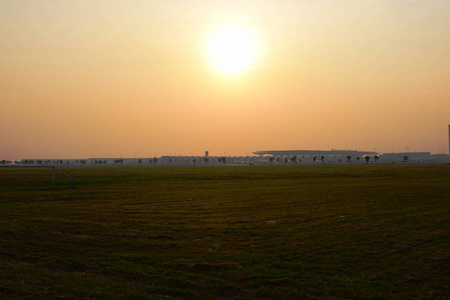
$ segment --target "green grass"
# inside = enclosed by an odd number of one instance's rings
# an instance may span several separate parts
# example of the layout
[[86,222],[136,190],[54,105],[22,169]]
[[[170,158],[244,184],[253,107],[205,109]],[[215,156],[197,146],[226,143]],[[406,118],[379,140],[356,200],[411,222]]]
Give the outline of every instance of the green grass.
[[71,188],[68,180],[58,174],[55,187],[51,187],[50,169],[0,169],[0,299],[75,299],[220,298],[383,299],[387,298],[408,299],[450,299],[450,165],[361,165],[357,166],[285,166],[205,167],[63,168],[75,181],[75,188]]

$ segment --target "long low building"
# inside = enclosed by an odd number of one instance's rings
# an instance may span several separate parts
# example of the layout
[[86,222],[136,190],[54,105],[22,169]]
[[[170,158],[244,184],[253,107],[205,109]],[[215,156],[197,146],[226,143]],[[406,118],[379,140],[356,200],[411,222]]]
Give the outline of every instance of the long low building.
[[342,150],[335,150],[333,149],[328,151],[326,150],[278,150],[260,151],[252,152],[256,155],[263,157],[271,157],[277,161],[305,162],[318,161],[329,163],[356,162],[365,162],[367,157],[368,162],[389,163],[404,163],[408,162],[413,163],[441,163],[450,162],[449,154],[432,154],[429,152],[410,152],[384,153],[380,154],[376,152],[372,151]]
[[296,155],[294,156],[311,155],[326,156],[335,155],[333,156],[339,155],[348,156],[348,155],[356,157],[358,156],[362,157],[365,155],[374,155],[378,153],[371,151],[344,150],[337,150],[331,149],[333,150],[278,150],[260,151],[252,152],[256,155],[261,155],[284,156],[291,156]]
[[286,161],[286,160],[294,162],[315,162],[319,161],[328,163],[333,162],[339,163],[346,162],[358,161],[362,161],[364,157],[375,157],[380,158],[376,152],[370,151],[344,150],[337,150],[331,149],[333,150],[278,150],[260,151],[252,152],[256,155],[263,156],[270,156],[276,158],[278,162],[280,159]]
[[140,158],[99,158],[77,159],[24,159],[16,164],[28,166],[49,166],[53,165],[58,166],[62,165],[67,166],[185,166],[240,165],[274,165],[297,164],[349,164],[382,163],[386,164],[391,163],[450,163],[449,155],[445,154],[432,154],[429,152],[411,152],[385,153],[381,154],[371,151],[343,150],[271,150],[269,151],[259,151],[253,152],[254,156],[211,156],[207,155],[201,156],[168,156]]

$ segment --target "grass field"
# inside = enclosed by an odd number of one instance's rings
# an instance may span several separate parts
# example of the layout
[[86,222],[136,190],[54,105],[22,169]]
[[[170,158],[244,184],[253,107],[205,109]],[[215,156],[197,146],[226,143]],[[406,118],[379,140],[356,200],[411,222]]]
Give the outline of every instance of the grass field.
[[63,168],[75,181],[75,188],[61,175],[56,176],[56,187],[51,188],[50,169],[0,169],[0,299],[79,299],[216,298],[385,299],[450,299],[450,165],[360,165],[354,166],[256,166],[203,167]]

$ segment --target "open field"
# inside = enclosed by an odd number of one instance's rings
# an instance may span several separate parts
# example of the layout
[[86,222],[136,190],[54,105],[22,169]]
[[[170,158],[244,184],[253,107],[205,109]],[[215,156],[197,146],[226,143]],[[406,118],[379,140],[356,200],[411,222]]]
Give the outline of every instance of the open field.
[[279,166],[135,168],[62,168],[76,180],[73,190],[67,179],[57,174],[56,187],[51,188],[50,169],[0,169],[0,298],[58,299],[121,298],[131,299],[160,298],[292,298],[315,299],[344,298],[373,299],[450,298],[450,165],[362,165],[356,166]]

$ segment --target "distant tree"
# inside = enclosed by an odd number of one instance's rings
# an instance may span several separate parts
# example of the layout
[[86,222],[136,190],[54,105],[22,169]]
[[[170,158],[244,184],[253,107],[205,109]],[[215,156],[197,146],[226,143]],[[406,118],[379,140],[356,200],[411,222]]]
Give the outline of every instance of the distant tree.
[[226,157],[223,157],[222,160],[222,161],[225,165],[227,162]]
[[158,162],[158,158],[154,157],[153,159],[153,163],[156,164]]
[[204,158],[203,156],[203,160],[205,164],[209,162],[209,159],[206,155]]
[[403,161],[406,162],[410,159],[409,158],[406,154],[404,157],[403,155]]
[[287,157],[286,156],[284,159],[285,165],[288,161]]
[[6,165],[6,160],[3,159],[0,163],[4,165],[5,163]]
[[369,155],[365,155],[364,158],[366,161],[366,163],[367,165],[370,159],[370,156]]
[[358,161],[359,163],[360,158],[358,155],[356,158],[357,163]]
[[195,159],[192,159],[194,166],[196,163],[197,159],[193,158]]
[[140,164],[142,164],[142,159],[139,159],[138,162]]
[[278,157],[276,158],[277,162],[280,162],[280,157]]
[[20,164],[20,162],[18,161],[14,161],[14,164]]
[[351,156],[349,155],[346,156],[347,162],[350,162],[351,160]]
[[325,156],[322,155],[320,158],[321,162],[324,162]]
[[313,156],[313,161],[315,162],[317,160],[317,156]]
[[270,157],[269,160],[272,164],[274,160],[274,157]]
[[295,155],[290,158],[290,159],[292,162],[296,162],[297,161],[297,157]]
[[374,162],[376,163],[379,158],[379,156],[378,155],[374,155]]

